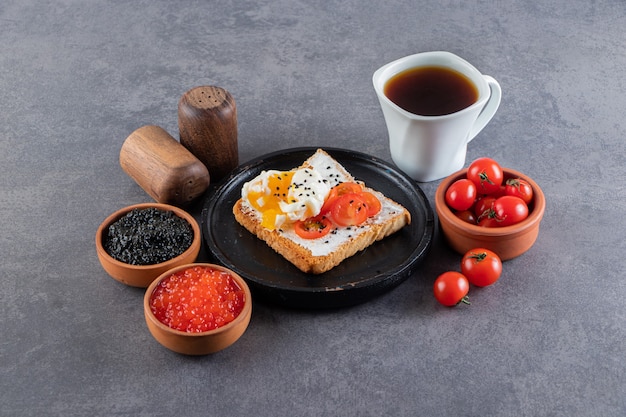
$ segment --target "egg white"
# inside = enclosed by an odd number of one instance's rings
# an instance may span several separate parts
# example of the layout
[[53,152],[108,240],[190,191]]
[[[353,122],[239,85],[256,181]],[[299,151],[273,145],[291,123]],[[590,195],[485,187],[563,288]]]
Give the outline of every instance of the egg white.
[[[319,214],[326,198],[330,191],[331,187],[328,182],[316,169],[310,168],[300,168],[294,171],[286,201],[279,201],[280,212],[276,217],[275,227],[279,228],[286,223],[291,223],[311,217]],[[242,188],[242,197],[245,201],[249,201],[249,194],[252,192],[263,195],[254,202],[259,206],[263,207],[268,199],[274,198],[273,193],[269,186],[269,180],[272,175],[280,175],[283,171],[272,170],[263,171],[252,180],[244,184]]]

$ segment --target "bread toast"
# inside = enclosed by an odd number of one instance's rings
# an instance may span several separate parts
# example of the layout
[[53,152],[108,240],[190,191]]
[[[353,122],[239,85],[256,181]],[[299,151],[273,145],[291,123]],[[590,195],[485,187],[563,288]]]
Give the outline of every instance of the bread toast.
[[[236,202],[233,208],[235,219],[244,227],[305,273],[320,274],[330,270],[347,258],[366,248],[375,242],[394,233],[411,222],[410,213],[403,206],[387,197],[382,192],[370,189],[364,184],[365,190],[374,194],[381,203],[381,211],[358,226],[344,227],[336,227],[326,236],[315,239],[304,239],[297,235],[292,224],[286,223],[277,229],[270,230],[262,225],[262,214],[257,210],[243,197]],[[331,186],[344,182],[356,182],[355,178],[337,161],[320,148],[300,166],[311,168],[319,172],[324,179]]]

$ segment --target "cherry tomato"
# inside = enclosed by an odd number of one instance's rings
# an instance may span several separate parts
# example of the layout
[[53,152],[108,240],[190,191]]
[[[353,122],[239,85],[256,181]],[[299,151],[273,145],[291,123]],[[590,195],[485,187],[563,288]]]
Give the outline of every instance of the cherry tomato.
[[469,280],[462,274],[455,271],[448,271],[438,276],[434,284],[434,295],[438,302],[445,306],[452,307],[462,302],[466,304],[470,304],[467,295],[469,291]]
[[470,164],[467,173],[467,178],[473,182],[476,186],[479,194],[491,194],[499,191],[503,181],[503,171],[500,165],[494,160],[490,158],[483,157],[477,159]]
[[297,221],[294,225],[294,229],[297,235],[305,239],[314,239],[322,237],[326,235],[331,231],[332,227],[332,222],[326,217],[321,215],[315,217],[309,218],[303,221]]
[[486,212],[492,209],[494,203],[496,199],[496,197],[489,195],[485,196],[479,197],[474,206],[474,213],[478,220],[480,220]]
[[363,223],[368,218],[368,208],[362,199],[355,193],[347,193],[337,198],[330,209],[330,215],[335,223],[340,226],[354,226]]
[[518,178],[513,178],[507,180],[505,184],[505,191],[506,195],[516,196],[522,198],[527,205],[530,204],[533,198],[533,190],[531,185],[525,180]]
[[470,209],[474,203],[477,195],[476,187],[473,182],[467,179],[459,179],[450,185],[446,191],[445,198],[447,205],[455,210],[461,211]]
[[363,185],[353,182],[343,182],[331,188],[329,193],[321,210],[321,214],[327,213],[337,199],[339,197],[345,194],[352,193],[360,193],[363,189]]
[[490,250],[482,248],[478,248],[468,251],[463,257],[461,263],[461,271],[471,284],[481,287],[485,287],[494,283],[500,278],[502,271],[502,261],[496,253]]
[[482,227],[487,227],[491,228],[498,227],[500,226],[498,220],[494,217],[493,210],[492,210],[488,212],[484,212],[486,213],[482,218],[478,219],[478,225]]
[[456,217],[468,223],[476,225],[477,223],[477,218],[474,213],[470,210],[462,210],[464,211],[459,211],[454,213]]
[[498,198],[494,203],[492,217],[496,219],[498,226],[502,227],[518,223],[527,218],[529,212],[528,207],[524,201],[521,198],[509,195]]
[[379,199],[375,195],[371,193],[366,191],[361,191],[358,195],[365,204],[367,208],[367,217],[373,216],[379,213],[382,209],[382,205]]
[[489,196],[492,196],[496,198],[506,195],[506,188],[504,184],[500,186],[499,189],[489,194]]

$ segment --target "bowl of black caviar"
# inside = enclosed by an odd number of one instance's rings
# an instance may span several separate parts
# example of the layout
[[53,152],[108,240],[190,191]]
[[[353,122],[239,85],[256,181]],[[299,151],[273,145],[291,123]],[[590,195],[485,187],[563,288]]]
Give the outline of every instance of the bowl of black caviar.
[[192,263],[197,259],[201,245],[201,233],[198,223],[189,213],[177,207],[159,203],[143,203],[125,207],[114,212],[103,221],[97,229],[95,241],[98,259],[106,272],[114,279],[129,286],[146,288],[158,277],[165,272],[177,266]]

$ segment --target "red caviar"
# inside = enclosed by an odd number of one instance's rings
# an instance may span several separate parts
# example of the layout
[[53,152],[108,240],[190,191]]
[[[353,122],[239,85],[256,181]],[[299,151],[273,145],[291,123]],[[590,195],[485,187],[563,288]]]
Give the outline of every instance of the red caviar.
[[245,300],[245,293],[229,273],[216,269],[204,266],[194,266],[174,273],[163,279],[155,288],[150,299],[150,307],[152,312],[159,321],[174,329],[186,332],[197,333],[211,330],[221,327],[234,320],[242,311]]

